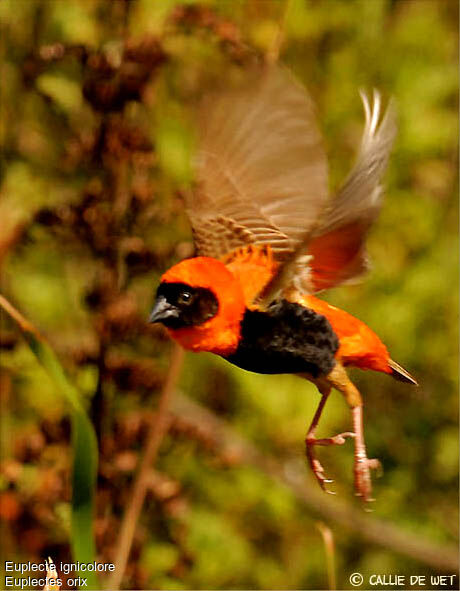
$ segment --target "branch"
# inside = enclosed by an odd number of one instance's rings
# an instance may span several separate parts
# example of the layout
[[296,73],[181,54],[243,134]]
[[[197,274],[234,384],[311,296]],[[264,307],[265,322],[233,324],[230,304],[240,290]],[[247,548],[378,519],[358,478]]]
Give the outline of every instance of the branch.
[[222,420],[199,404],[184,396],[177,394],[172,405],[173,413],[212,441],[223,454],[238,459],[243,463],[253,466],[277,482],[290,488],[296,498],[318,517],[345,528],[367,541],[389,549],[437,569],[449,572],[458,572],[458,549],[452,545],[439,546],[423,539],[419,536],[403,530],[392,524],[377,518],[338,499],[331,499],[305,478],[304,463],[296,459],[279,460],[262,453],[252,444],[238,434]]
[[142,508],[148,486],[150,470],[156,458],[160,445],[170,426],[172,417],[168,411],[181,369],[185,352],[179,346],[175,345],[172,353],[169,371],[161,393],[157,411],[152,421],[147,437],[147,441],[144,454],[135,480],[132,487],[129,504],[125,512],[116,546],[115,563],[115,569],[107,582],[107,588],[114,591],[119,590],[126,567],[136,527]]

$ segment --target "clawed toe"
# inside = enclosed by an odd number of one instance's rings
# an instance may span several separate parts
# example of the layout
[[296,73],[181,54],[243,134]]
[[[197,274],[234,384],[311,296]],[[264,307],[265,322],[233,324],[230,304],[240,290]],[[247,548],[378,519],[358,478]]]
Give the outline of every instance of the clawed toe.
[[326,485],[334,482],[333,480],[326,477],[324,469],[322,465],[318,459],[314,455],[312,447],[307,444],[307,457],[312,471],[318,483],[323,491],[329,494],[335,494],[335,492],[329,490]]
[[313,446],[318,445],[322,446],[335,445],[343,445],[346,441],[347,438],[354,438],[356,435],[352,432],[344,432],[329,438],[324,438],[318,439],[313,436],[307,436],[306,442],[307,446]]
[[355,437],[355,434],[351,432],[344,432],[330,438],[317,439],[312,435],[307,436],[306,441],[306,445],[307,457],[312,471],[322,490],[329,494],[335,495],[336,493],[328,489],[326,485],[334,482],[332,479],[326,478],[324,469],[322,465],[316,457],[314,451],[314,447],[317,445],[325,446],[332,445],[343,445],[347,438],[351,438]]
[[[324,446],[331,445],[343,445],[347,438],[355,438],[356,434],[352,432],[344,432],[330,438],[317,439],[311,435],[307,436],[306,441],[306,447],[307,457],[312,471],[322,490],[330,494],[335,494],[335,492],[329,490],[326,485],[330,484],[334,481],[326,477],[324,469],[322,465],[315,455],[314,447],[318,445]],[[356,496],[361,497],[363,501],[367,503],[376,500],[371,497],[372,488],[371,479],[371,470],[376,470],[379,476],[382,472],[382,467],[380,461],[374,458],[368,459],[365,454],[365,450],[363,447],[359,452],[355,454],[355,464],[354,471]]]
[[351,432],[345,432],[337,435],[333,437],[328,440],[332,444],[339,445],[343,445],[346,441],[347,438],[353,438],[355,437],[355,433]]
[[374,470],[377,472],[377,476],[380,477],[383,473],[383,468],[381,463],[380,460],[376,459],[376,458],[368,459],[368,461],[369,469]]
[[355,458],[355,485],[356,495],[362,498],[366,503],[375,501],[375,499],[371,498],[372,487],[371,478],[371,470],[383,471],[380,461],[374,458],[369,460],[366,456],[361,456]]

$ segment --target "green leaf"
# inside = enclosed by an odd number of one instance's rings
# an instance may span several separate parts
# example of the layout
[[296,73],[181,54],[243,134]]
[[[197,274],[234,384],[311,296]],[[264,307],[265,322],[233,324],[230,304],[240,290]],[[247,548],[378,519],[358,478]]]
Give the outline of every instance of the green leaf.
[[[94,502],[94,494],[96,482],[98,453],[97,442],[94,429],[80,401],[80,394],[70,381],[51,347],[38,332],[4,297],[0,295],[0,305],[18,324],[30,348],[44,369],[71,407],[72,445],[73,453],[72,490],[71,542],[73,560],[77,562],[88,563],[95,561],[95,546],[93,530]],[[96,573],[85,571],[84,576],[87,580],[85,588],[94,589],[99,588]]]

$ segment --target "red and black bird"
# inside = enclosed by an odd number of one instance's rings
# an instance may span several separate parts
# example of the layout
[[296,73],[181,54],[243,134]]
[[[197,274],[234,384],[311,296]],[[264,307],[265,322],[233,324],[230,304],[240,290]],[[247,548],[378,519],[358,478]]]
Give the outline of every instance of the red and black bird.
[[[378,467],[378,461],[367,457],[363,432],[362,397],[344,369],[350,366],[382,372],[405,382],[416,383],[410,374],[391,359],[386,347],[375,333],[360,320],[316,297],[315,293],[349,282],[363,274],[367,267],[365,244],[366,235],[379,212],[382,201],[381,181],[396,132],[395,114],[392,104],[382,115],[380,95],[374,91],[372,103],[362,94],[365,113],[365,126],[355,166],[337,193],[329,197],[327,162],[311,99],[305,90],[282,68],[272,66],[255,77],[251,86],[235,91],[217,93],[205,101],[199,117],[199,137],[196,161],[196,187],[188,197],[187,205],[198,256],[181,261],[162,275],[150,321],[163,323],[173,339],[188,350],[213,352],[245,370],[267,374],[291,373],[314,382],[322,396],[306,438],[307,457],[319,484],[326,490],[327,479],[315,453],[315,445],[343,444],[348,436],[355,439],[355,492],[366,501],[370,500],[371,486],[370,469]],[[332,387],[342,393],[351,409],[353,430],[324,440],[314,437],[318,422]]]

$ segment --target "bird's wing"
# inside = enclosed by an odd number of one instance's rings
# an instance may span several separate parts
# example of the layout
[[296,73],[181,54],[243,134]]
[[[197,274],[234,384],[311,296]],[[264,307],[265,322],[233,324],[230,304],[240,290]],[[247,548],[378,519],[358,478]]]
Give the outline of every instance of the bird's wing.
[[277,297],[283,290],[285,294],[291,290],[305,294],[313,293],[355,280],[368,269],[368,259],[365,248],[365,241],[369,229],[379,213],[382,203],[381,179],[386,168],[392,144],[397,133],[395,106],[391,101],[383,117],[381,110],[381,98],[378,92],[374,91],[372,105],[366,95],[361,94],[365,112],[365,125],[360,148],[355,165],[337,194],[329,201],[316,226],[305,242],[301,243],[279,269],[277,273],[259,296],[260,303],[265,305]]
[[368,231],[380,211],[383,195],[381,180],[387,166],[390,152],[397,131],[395,106],[391,100],[382,117],[381,96],[374,90],[372,104],[367,96],[361,93],[366,119],[360,148],[355,165],[343,185],[328,205],[318,225],[308,246],[308,253],[313,257],[312,262],[311,281],[316,292],[357,278],[367,270],[368,260],[365,248],[365,242]]
[[253,81],[252,86],[239,91],[222,93],[209,97],[201,108],[196,166],[196,188],[187,200],[187,209],[191,222],[198,254],[219,258],[238,248],[249,244],[270,246],[276,259],[281,262],[287,259],[311,233],[323,210],[327,199],[327,162],[320,134],[316,124],[313,104],[307,92],[281,67],[273,66]]

